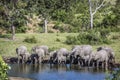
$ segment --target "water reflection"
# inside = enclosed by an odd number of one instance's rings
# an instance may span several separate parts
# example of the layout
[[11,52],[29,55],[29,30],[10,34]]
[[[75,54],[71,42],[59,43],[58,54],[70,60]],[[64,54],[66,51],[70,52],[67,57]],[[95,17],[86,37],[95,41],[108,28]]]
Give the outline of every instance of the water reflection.
[[86,67],[82,68],[77,65],[71,65],[73,66],[67,65],[54,65],[50,66],[49,64],[41,64],[43,65],[35,64],[8,64],[11,66],[11,70],[8,71],[8,75],[10,76],[21,77],[25,77],[30,78],[34,80],[104,80],[104,79],[106,75],[105,76],[105,71],[101,69],[99,70],[91,68]]

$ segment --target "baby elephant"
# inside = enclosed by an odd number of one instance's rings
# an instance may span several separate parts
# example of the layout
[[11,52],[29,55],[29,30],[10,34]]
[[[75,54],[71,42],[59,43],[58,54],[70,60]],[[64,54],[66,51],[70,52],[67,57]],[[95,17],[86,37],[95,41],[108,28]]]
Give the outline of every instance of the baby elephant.
[[28,62],[26,61],[28,60],[30,56],[29,52],[27,52],[27,47],[25,46],[21,46],[17,48],[16,47],[16,51],[18,58],[18,63],[20,63],[20,59],[22,63]]

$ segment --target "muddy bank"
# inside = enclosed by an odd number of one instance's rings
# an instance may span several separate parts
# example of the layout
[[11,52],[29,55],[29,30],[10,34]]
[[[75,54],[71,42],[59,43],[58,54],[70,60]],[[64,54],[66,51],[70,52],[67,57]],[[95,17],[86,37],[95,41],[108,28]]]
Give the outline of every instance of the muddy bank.
[[27,78],[15,77],[9,77],[9,80],[33,80],[28,78]]

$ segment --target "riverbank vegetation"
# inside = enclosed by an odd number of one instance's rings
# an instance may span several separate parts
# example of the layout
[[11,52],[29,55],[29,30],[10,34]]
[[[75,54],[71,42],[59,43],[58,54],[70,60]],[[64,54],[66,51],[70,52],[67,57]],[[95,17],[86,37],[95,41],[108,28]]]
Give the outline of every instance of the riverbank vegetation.
[[[5,35],[1,36],[0,41],[0,55],[5,56],[12,56],[10,57],[16,56],[16,54],[15,49],[20,46],[23,45],[27,46],[27,47],[30,53],[32,47],[36,45],[46,45],[51,49],[49,50],[53,50],[58,49],[63,47],[69,49],[67,50],[71,50],[71,49],[73,45],[78,45],[76,44],[68,44],[65,42],[69,40],[67,40],[68,38],[68,36],[77,36],[78,34],[78,36],[82,33],[51,33],[47,34],[43,33],[38,33],[40,34],[16,34],[16,39],[13,41],[9,39],[10,34]],[[107,39],[112,42],[110,43],[109,44],[105,42],[106,43],[96,44],[91,44],[93,47],[95,51],[97,47],[102,46],[108,46],[112,47],[115,52],[115,58],[117,62],[120,62],[120,53],[119,55],[120,51],[119,49],[120,47],[120,32],[110,32],[108,36],[107,34],[106,40]],[[36,42],[37,43],[32,43],[34,42],[30,43],[29,40],[30,38],[30,41],[35,40]],[[29,37],[28,42],[24,41]],[[91,42],[90,40],[90,43],[86,43],[86,44],[90,44]],[[83,41],[85,41],[90,37],[86,38],[87,39]]]
[[0,57],[0,80],[8,80],[7,71],[9,68],[9,67],[3,60],[1,56]]

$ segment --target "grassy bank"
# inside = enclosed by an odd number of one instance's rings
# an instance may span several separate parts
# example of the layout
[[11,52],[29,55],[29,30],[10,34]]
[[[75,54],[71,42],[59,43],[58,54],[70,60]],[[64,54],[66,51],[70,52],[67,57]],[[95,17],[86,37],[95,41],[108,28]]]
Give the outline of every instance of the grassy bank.
[[[73,45],[69,45],[65,44],[66,36],[73,35],[78,35],[78,33],[51,33],[47,34],[41,33],[39,34],[16,34],[16,38],[15,41],[9,40],[8,38],[10,35],[9,34],[1,36],[0,39],[0,55],[5,56],[16,56],[15,51],[16,47],[23,45],[27,46],[28,50],[30,51],[33,46],[38,45],[47,45],[50,49],[54,50],[52,49],[58,49],[62,47],[64,47],[70,50],[71,49]],[[115,52],[116,61],[119,62],[120,62],[120,32],[116,33],[109,33],[111,34],[107,37],[112,40],[112,43],[106,46],[109,46],[113,48]],[[37,43],[31,43],[23,42],[26,37],[32,37],[30,36],[35,36],[36,40],[37,38]],[[107,44],[103,44],[101,45],[92,45],[94,49],[94,51],[97,47],[106,45]]]

